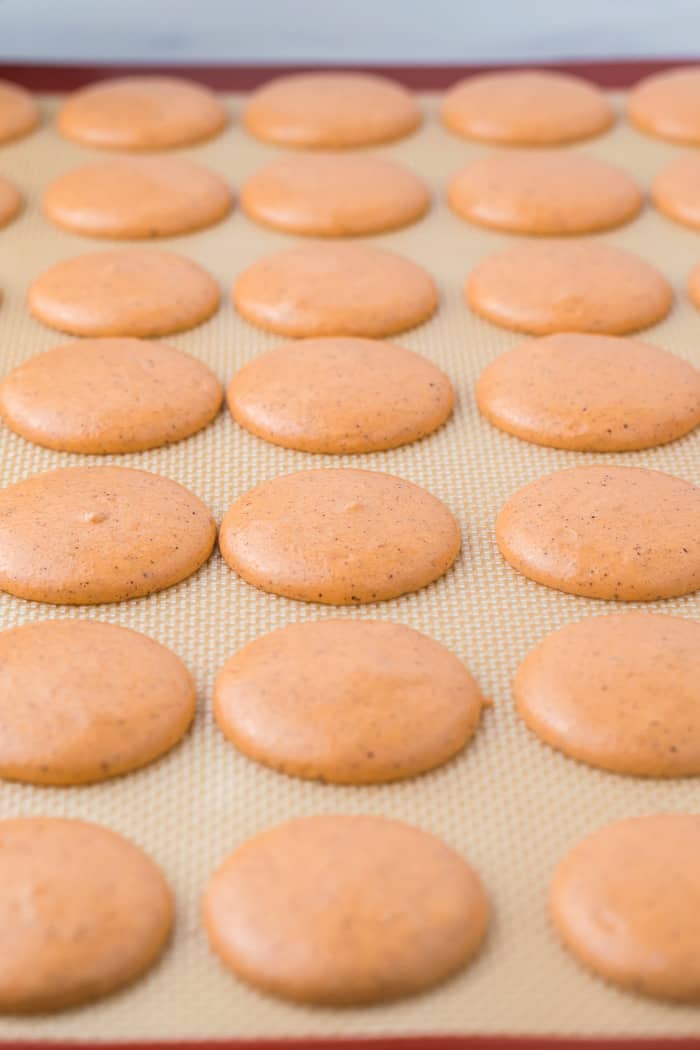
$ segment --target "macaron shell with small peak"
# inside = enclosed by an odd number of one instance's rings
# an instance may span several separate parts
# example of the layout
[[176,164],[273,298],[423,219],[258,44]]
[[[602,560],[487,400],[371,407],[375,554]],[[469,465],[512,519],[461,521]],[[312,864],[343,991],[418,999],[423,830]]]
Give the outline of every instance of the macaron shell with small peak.
[[42,785],[72,785],[94,783],[135,770],[154,761],[177,744],[187,730],[195,713],[196,695],[194,682],[186,667],[173,652],[145,635],[123,627],[91,620],[49,620],[0,631],[0,720],[4,729],[0,737],[0,778]]
[[618,820],[585,838],[560,862],[552,882],[550,900],[552,918],[563,943],[582,964],[601,977],[628,991],[658,999],[691,1003],[700,1003],[700,955],[696,949],[700,939],[700,815],[681,813],[665,813]]
[[386,341],[345,338],[305,339],[284,344],[254,358],[236,374],[227,391],[227,401],[233,417],[241,425],[263,439],[282,446],[309,452],[336,454],[361,453],[397,447],[428,435],[448,419],[454,403],[454,392],[450,380],[436,365],[414,352]]
[[81,339],[35,355],[9,373],[0,383],[0,415],[7,426],[28,440],[55,450],[91,454],[117,454],[146,450],[187,438],[204,427],[217,415],[223,398],[222,385],[212,371],[202,362],[178,349],[153,341],[130,339]]
[[106,827],[73,819],[30,817],[0,821],[0,1013],[43,1013],[67,1008],[105,996],[136,980],[153,965],[165,946],[173,923],[173,896],[160,868],[134,844]]
[[479,877],[468,862],[431,834],[401,822],[377,817],[329,815],[294,820],[261,833],[239,846],[212,875],[203,902],[204,921],[210,941],[224,963],[239,977],[263,991],[292,1001],[325,1005],[357,1005],[389,1000],[417,993],[444,980],[476,955],[485,937],[489,921],[489,902]]
[[421,122],[420,110],[413,96],[398,83],[386,77],[368,73],[337,71],[314,71],[277,77],[252,93],[243,114],[245,129],[260,139],[287,147],[331,149],[347,149],[393,141],[411,134]]
[[461,544],[459,527],[452,513],[439,499],[413,483],[385,473],[347,468],[298,471],[266,481],[239,497],[223,518],[219,539],[221,552],[228,565],[249,583],[265,591],[302,601],[336,605],[349,605],[387,600],[422,588],[444,574],[456,560]]
[[502,327],[535,335],[544,335],[556,332],[589,332],[613,335],[623,335],[646,328],[662,320],[670,311],[673,301],[672,288],[659,271],[639,257],[616,246],[593,240],[577,239],[564,241],[542,240],[511,245],[481,260],[468,276],[465,289],[468,305],[478,315]]
[[187,489],[166,477],[144,471],[112,466],[63,468],[31,476],[0,491],[0,589],[18,597],[53,604],[84,605],[119,601],[144,596],[171,586],[194,573],[210,556],[216,537],[216,525],[206,506]]
[[64,136],[81,144],[104,149],[149,150],[166,149],[191,145],[213,137],[223,129],[228,121],[226,109],[216,95],[203,85],[184,77],[155,76],[126,76],[106,79],[89,85],[71,94],[60,108],[57,117],[57,127]]
[[459,752],[476,731],[485,701],[474,678],[455,655],[432,639],[401,624],[343,619],[292,624],[255,639],[229,659],[218,674],[214,689],[214,714],[223,733],[243,754],[290,775],[340,784],[380,783],[414,776],[442,764]]
[[442,102],[441,117],[443,124],[461,136],[481,141],[521,146],[552,146],[596,136],[608,130],[614,120],[614,111],[606,95],[595,85],[573,75],[543,70],[532,69],[493,72],[474,75],[459,81],[448,90]]
[[437,308],[438,294],[434,281],[422,267],[403,256],[365,244],[340,242],[308,244],[264,257],[244,271],[235,282],[232,293],[235,307],[246,320],[265,329],[287,337],[353,336],[371,338],[390,336],[419,325],[430,318]]
[[219,175],[192,161],[179,157],[161,155],[114,158],[92,162],[67,172],[50,183],[44,195],[43,206],[45,215],[58,226],[85,236],[119,239],[143,239],[175,236],[199,230],[222,220],[232,209],[233,196],[229,186]]
[[692,593],[700,587],[700,488],[683,479],[647,468],[594,465],[560,470],[528,484],[509,498],[496,521],[496,538],[502,554],[516,570],[536,582],[571,594],[617,601],[653,601]]
[[125,248],[88,253],[58,262],[35,279],[28,291],[28,307],[37,319],[50,327],[73,335],[93,337],[159,337],[187,330],[207,320],[218,310],[221,290],[214,278],[194,261],[173,253],[141,248]]

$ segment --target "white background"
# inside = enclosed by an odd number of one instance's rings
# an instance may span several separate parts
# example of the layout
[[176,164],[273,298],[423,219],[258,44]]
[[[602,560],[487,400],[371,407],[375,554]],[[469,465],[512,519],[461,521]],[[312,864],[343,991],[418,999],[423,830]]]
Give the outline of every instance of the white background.
[[49,61],[276,62],[473,62],[495,60],[536,60],[576,57],[663,57],[700,55],[700,0],[0,0],[0,59]]

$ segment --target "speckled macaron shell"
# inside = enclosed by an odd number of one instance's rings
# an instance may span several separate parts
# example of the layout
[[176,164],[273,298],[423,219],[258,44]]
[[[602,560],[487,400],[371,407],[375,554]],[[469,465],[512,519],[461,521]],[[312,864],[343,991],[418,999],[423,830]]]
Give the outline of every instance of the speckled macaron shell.
[[387,600],[422,588],[442,576],[456,560],[461,544],[459,527],[452,513],[439,499],[413,483],[389,474],[364,470],[328,468],[295,472],[259,484],[235,502],[223,519],[219,539],[222,555],[230,567],[249,583],[265,591],[302,601],[347,605]]
[[195,262],[177,254],[149,249],[125,248],[88,253],[58,262],[34,280],[28,292],[28,307],[37,319],[50,327],[73,335],[93,337],[158,337],[185,331],[206,321],[217,311],[220,301],[219,286],[212,276]]
[[685,153],[676,157],[658,172],[652,186],[652,198],[656,207],[668,217],[693,228],[700,228],[700,158],[694,153]]
[[43,199],[44,213],[53,223],[72,232],[87,236],[117,239],[140,239],[170,237],[195,231],[219,222],[230,212],[234,197],[227,183],[217,174],[194,162],[178,156],[161,155],[114,158],[95,161],[61,175],[48,186]]
[[644,78],[633,88],[628,97],[627,113],[632,124],[648,134],[672,141],[694,145],[700,144],[700,65],[665,71]]
[[223,129],[228,120],[226,109],[216,95],[203,85],[183,77],[155,76],[128,76],[106,79],[89,85],[73,93],[62,105],[57,116],[57,128],[66,137],[86,146],[109,149],[138,150],[159,150],[190,145],[213,137]]
[[5,178],[0,177],[0,229],[8,224],[18,215],[22,208],[23,203],[21,194],[14,184]]
[[541,149],[493,153],[475,159],[452,178],[448,190],[448,200],[453,210],[462,217],[480,225],[515,233],[546,236],[586,234],[619,226],[631,220],[640,212],[643,202],[642,192],[632,177],[619,168],[579,151]]
[[228,660],[218,674],[214,689],[214,708],[219,727],[239,750],[254,759],[290,775],[327,782],[353,784],[380,783],[414,776],[444,763],[460,751],[476,731],[485,701],[474,678],[456,656],[431,638],[400,624],[343,619],[292,624],[255,639]]
[[313,153],[283,156],[251,176],[241,189],[241,206],[250,218],[266,225],[291,233],[316,236],[341,237],[367,235],[395,229],[414,223],[426,213],[430,202],[429,190],[423,181],[408,168],[392,161],[366,154]]
[[378,144],[402,138],[412,133],[421,122],[421,113],[413,96],[397,82],[377,74],[337,71],[314,71],[277,77],[252,93],[243,114],[245,128],[258,138],[286,147],[333,149],[347,149]]
[[429,319],[437,308],[438,296],[434,281],[422,267],[405,257],[365,244],[341,243],[316,243],[293,248],[263,258],[241,273],[233,287],[233,302],[240,314],[253,324],[287,337],[353,336],[371,338],[390,336],[418,325]]
[[0,143],[6,143],[25,136],[39,124],[40,114],[37,104],[31,94],[18,85],[6,80],[0,80]]
[[173,921],[173,896],[160,868],[134,844],[106,827],[73,819],[30,817],[0,821],[0,1013],[42,1013],[66,1008],[103,997],[136,980],[153,965],[165,946]]
[[434,836],[404,823],[373,816],[330,816],[297,819],[263,832],[237,848],[212,875],[203,902],[204,919],[212,946],[234,974],[265,992],[288,1000],[325,1005],[361,1005],[415,994],[446,979],[473,958],[485,938],[489,920],[489,902],[479,878],[468,862]]
[[445,95],[441,109],[441,121],[451,130],[464,137],[488,142],[525,146],[558,145],[599,135],[608,129],[614,121],[614,111],[606,95],[595,85],[573,75],[535,69],[494,72],[474,75],[457,82]]
[[29,624],[0,632],[0,774],[3,778],[41,785],[72,785],[93,783],[135,770],[155,760],[176,745],[188,729],[194,715],[196,702],[195,684],[186,667],[172,651],[148,637],[127,628],[89,620],[55,620]]
[[661,349],[630,338],[576,333],[560,333],[520,344],[494,360],[481,374],[475,390],[480,411],[497,427],[524,440],[561,449],[590,452],[628,451],[654,447],[682,437],[700,424],[700,372],[689,363]]
[[206,365],[185,352],[158,342],[130,339],[83,340],[73,342],[34,356],[8,374],[0,383],[0,416],[11,429],[32,442],[55,450],[91,454],[114,454],[141,451],[184,439],[206,426],[218,413],[224,393],[220,381]]
[[545,743],[580,761],[619,774],[668,778],[700,775],[700,623],[689,619],[637,611],[594,617],[564,626],[546,637],[520,664],[513,683],[513,693],[520,716]]
[[210,556],[216,537],[216,524],[204,504],[187,489],[166,477],[144,471],[111,466],[63,468],[29,477],[0,491],[0,589],[23,599],[57,604],[86,605],[140,597],[171,586],[194,573]]
[[551,886],[551,914],[562,941],[579,962],[599,976],[627,990],[657,999],[693,1003],[700,1003],[700,955],[696,949],[700,939],[700,816],[695,814],[667,813],[630,818],[613,823],[581,840],[559,864]]
[[501,553],[514,568],[534,581],[569,593],[588,597],[624,601],[650,601],[688,594],[700,588],[700,488],[681,478],[646,468],[593,465],[557,471],[527,485],[508,500],[496,521],[496,536]]
[[568,331],[621,335],[640,330],[661,321],[670,311],[674,294],[667,280],[652,266],[639,257],[615,246],[592,240],[526,242],[509,246],[479,262],[468,276],[465,291],[468,304],[475,313],[501,327],[537,335]]
[[227,391],[228,406],[235,420],[256,435],[275,444],[308,452],[338,454],[361,453],[392,448],[420,439],[440,427],[451,414],[455,395],[449,378],[434,364],[415,352],[385,341],[328,337],[284,344],[253,359],[236,374]]

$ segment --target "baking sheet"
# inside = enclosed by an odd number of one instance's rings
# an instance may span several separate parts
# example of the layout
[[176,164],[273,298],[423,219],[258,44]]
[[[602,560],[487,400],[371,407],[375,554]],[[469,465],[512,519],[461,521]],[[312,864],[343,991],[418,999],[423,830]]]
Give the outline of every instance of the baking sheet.
[[[141,983],[96,1005],[45,1018],[0,1019],[0,1039],[162,1040],[441,1033],[698,1034],[700,1009],[648,1002],[623,993],[586,974],[559,946],[545,914],[548,882],[557,859],[579,838],[612,819],[662,810],[698,810],[700,785],[696,779],[669,783],[626,779],[578,765],[540,744],[516,718],[508,686],[519,661],[546,633],[572,620],[630,607],[559,594],[517,576],[497,552],[493,524],[499,508],[514,490],[549,471],[579,463],[610,462],[656,467],[700,484],[700,431],[664,448],[635,453],[587,456],[531,446],[492,428],[477,412],[472,391],[482,367],[519,339],[469,314],[461,289],[471,265],[510,239],[469,225],[450,214],[442,198],[449,176],[463,163],[485,151],[442,130],[435,120],[436,96],[424,95],[426,124],[416,136],[375,152],[407,163],[428,180],[435,196],[430,214],[416,226],[371,240],[423,263],[440,284],[441,308],[430,322],[396,340],[436,361],[452,377],[459,398],[453,419],[436,434],[403,449],[352,457],[317,456],[274,448],[235,426],[226,412],[202,433],[169,448],[118,457],[64,455],[37,448],[4,429],[0,430],[0,485],[61,465],[113,462],[159,472],[188,486],[211,507],[218,521],[233,500],[260,480],[307,467],[350,465],[391,472],[425,486],[451,506],[462,526],[464,549],[454,570],[422,592],[390,602],[347,609],[302,604],[258,592],[235,577],[217,554],[195,577],[162,594],[118,605],[63,609],[0,596],[0,628],[47,618],[93,618],[137,628],[175,649],[196,675],[200,704],[194,729],[179,748],[157,764],[122,779],[86,788],[56,789],[0,784],[0,818],[29,814],[68,815],[98,821],[134,839],[162,865],[176,893],[176,933],[161,963]],[[211,952],[200,924],[199,901],[210,871],[235,845],[276,822],[320,812],[370,813],[405,819],[440,836],[476,864],[493,899],[494,919],[487,946],[475,964],[436,991],[388,1006],[337,1011],[287,1005],[256,993],[234,979]],[[345,788],[294,780],[252,763],[227,744],[212,722],[211,687],[218,668],[231,653],[260,634],[290,622],[336,616],[402,621],[437,638],[464,659],[494,703],[472,745],[449,765],[417,779],[386,786]],[[108,244],[57,231],[40,215],[40,192],[53,177],[96,154],[60,140],[48,120],[57,100],[46,98],[43,129],[23,141],[0,148],[0,173],[14,179],[29,199],[23,216],[0,233],[0,367],[3,371],[64,339],[32,319],[23,301],[30,281],[53,261]],[[156,243],[195,258],[222,281],[223,308],[211,322],[167,341],[207,361],[226,383],[247,360],[280,341],[236,317],[228,295],[234,277],[256,259],[295,240],[255,226],[239,212],[212,230]],[[687,274],[700,257],[700,237],[647,209],[631,226],[602,236],[654,262],[672,282],[678,296],[671,316],[643,336],[700,365],[700,316],[684,294]],[[218,171],[238,188],[246,177],[279,152],[245,136],[238,119],[242,98],[230,95],[233,126],[214,142],[183,152]],[[679,150],[646,138],[620,122],[608,135],[577,147],[623,166],[648,187],[654,172]],[[700,594],[643,606],[700,619]]]

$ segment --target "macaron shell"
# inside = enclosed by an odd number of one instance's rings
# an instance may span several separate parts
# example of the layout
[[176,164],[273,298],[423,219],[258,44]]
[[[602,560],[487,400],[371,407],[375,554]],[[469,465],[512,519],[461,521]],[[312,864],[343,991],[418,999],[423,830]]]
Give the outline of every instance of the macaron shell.
[[40,120],[40,113],[37,105],[31,94],[18,85],[6,80],[0,80],[0,143],[10,142],[23,137],[36,128]]
[[548,241],[515,244],[481,260],[468,276],[465,291],[468,304],[475,313],[501,327],[537,335],[559,332],[589,332],[621,336],[660,322],[670,311],[673,300],[672,288],[660,272],[639,257],[612,245],[590,240]]
[[221,552],[228,565],[246,581],[263,590],[296,600],[336,605],[346,605],[382,601],[420,589],[444,574],[456,560],[461,544],[459,527],[451,511],[438,499],[415,484],[391,475],[373,471],[328,468],[291,473],[260,484],[234,502],[222,521],[219,540]]
[[496,538],[502,554],[515,569],[534,581],[575,595],[619,601],[651,601],[688,594],[700,588],[700,489],[686,480],[646,468],[595,465],[561,470],[536,480],[511,496],[496,521]]
[[627,114],[632,124],[648,134],[672,141],[694,145],[700,144],[700,66],[689,67],[657,73],[643,79],[633,88],[628,97]]
[[233,195],[226,182],[217,174],[198,164],[180,157],[133,156],[96,161],[65,173],[50,183],[44,195],[43,213],[58,226],[85,236],[119,239],[143,239],[175,236],[199,230],[222,220],[232,209]]
[[325,338],[287,343],[254,358],[236,374],[227,391],[228,405],[235,420],[256,435],[275,444],[308,452],[336,454],[361,453],[392,448],[420,439],[441,426],[451,414],[455,395],[449,378],[434,364],[412,351],[384,341],[347,338]]
[[414,994],[441,981],[465,965],[478,952],[489,923],[489,903],[480,881],[470,864],[433,836],[401,822],[366,816],[318,816],[282,824],[246,842],[230,855],[211,877],[204,901],[204,920],[213,947],[233,973],[267,993],[295,1001],[329,1005],[360,1005]]
[[694,620],[642,611],[595,617],[567,625],[547,636],[519,665],[512,687],[519,715],[543,741],[572,758],[612,772],[636,776],[675,777],[700,775],[700,623]]
[[692,1003],[700,1002],[700,956],[696,948],[700,940],[700,816],[688,814],[670,813],[626,819],[612,824],[585,838],[565,857],[555,872],[551,890],[552,919],[565,945],[580,962],[600,976],[627,990],[655,998]]
[[161,871],[151,859],[129,841],[105,827],[77,820],[33,817],[0,821],[0,1013],[31,1013],[55,1011],[106,996],[138,978],[153,965],[166,943],[173,921],[173,897]]
[[462,217],[480,225],[515,233],[547,236],[584,234],[612,228],[630,221],[640,212],[644,198],[634,179],[621,169],[579,151],[542,149],[490,154],[477,158],[455,175],[449,184],[448,199],[453,210]]
[[194,144],[213,137],[223,129],[228,120],[226,109],[214,93],[202,85],[184,78],[163,76],[122,76],[93,83],[73,93],[62,105],[57,115],[57,127],[64,136],[84,145],[107,149],[146,150],[166,149]]
[[209,557],[216,538],[216,525],[204,504],[187,489],[165,477],[139,470],[108,466],[64,468],[29,477],[0,491],[0,589],[21,598],[55,604],[82,605],[119,601],[143,596],[174,585],[194,573]]
[[353,336],[371,338],[390,336],[423,323],[436,311],[438,298],[435,282],[421,266],[402,256],[364,244],[346,243],[317,243],[290,249],[261,259],[242,273],[233,285],[234,306],[247,321],[286,337]]
[[91,454],[118,454],[145,450],[187,438],[208,424],[218,413],[223,397],[222,386],[215,374],[202,362],[184,352],[161,343],[131,339],[81,340],[35,355],[8,374],[0,384],[0,414],[7,426],[28,440],[55,450]]
[[421,113],[413,96],[397,82],[376,74],[336,71],[316,71],[278,77],[253,92],[244,111],[243,118],[246,129],[260,139],[287,147],[345,149],[392,141],[410,135],[421,123]]
[[221,731],[246,755],[287,774],[326,782],[355,784],[380,783],[417,775],[443,763],[462,749],[477,729],[484,700],[474,679],[460,660],[437,642],[403,625],[374,621],[357,621],[345,619],[293,624],[257,638],[229,659],[218,674],[214,689],[214,711]]
[[608,98],[599,88],[580,77],[543,70],[532,69],[504,71],[472,75],[454,84],[444,96],[441,108],[441,118],[444,125],[459,135],[481,141],[523,146],[558,145],[599,135],[608,129],[614,121],[614,112]]
[[633,339],[589,334],[561,333],[526,342],[499,356],[482,372],[475,390],[480,411],[497,427],[520,438],[541,445],[586,452],[628,451],[653,447],[681,438],[700,424],[700,373],[689,363],[661,349]]
[[34,784],[71,785],[92,783],[132,771],[154,761],[177,744],[187,730],[195,713],[196,695],[193,679],[184,665],[168,648],[133,630],[95,621],[65,620],[34,623],[0,632],[0,720],[4,729],[0,738],[0,777]]
[[686,153],[677,157],[658,172],[652,186],[652,196],[655,206],[668,217],[691,227],[700,228],[700,159],[693,153]]
[[209,319],[219,309],[220,287],[210,274],[190,259],[171,253],[148,249],[126,248],[85,254],[58,262],[34,280],[28,292],[28,305],[33,315],[45,325],[73,335],[91,337],[153,337],[169,335],[190,329]]

